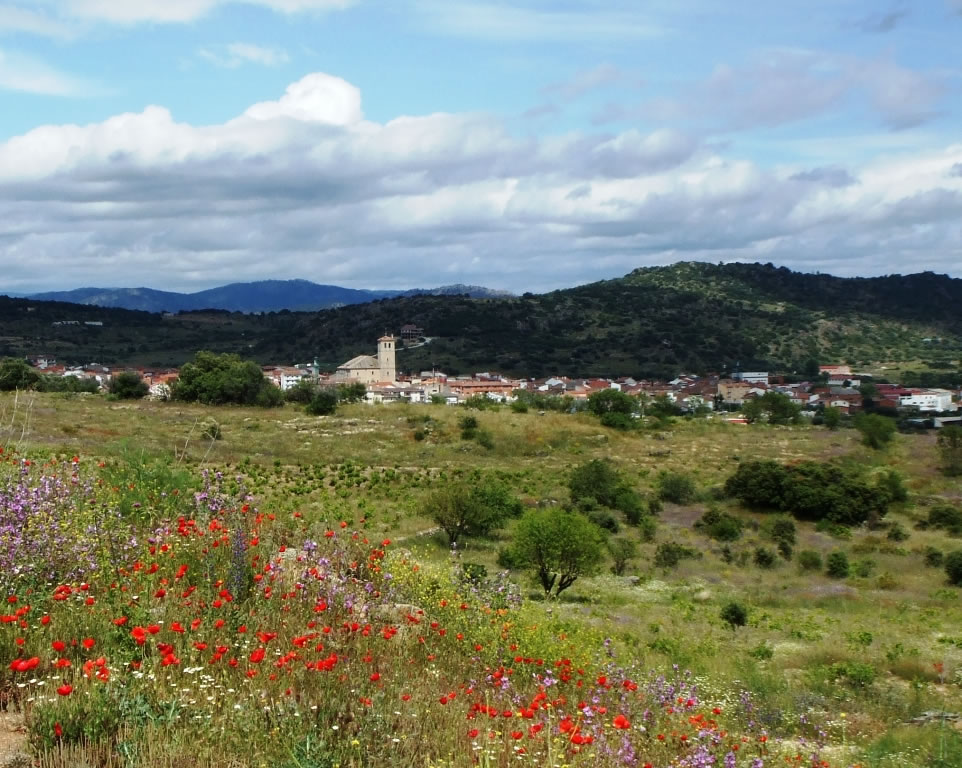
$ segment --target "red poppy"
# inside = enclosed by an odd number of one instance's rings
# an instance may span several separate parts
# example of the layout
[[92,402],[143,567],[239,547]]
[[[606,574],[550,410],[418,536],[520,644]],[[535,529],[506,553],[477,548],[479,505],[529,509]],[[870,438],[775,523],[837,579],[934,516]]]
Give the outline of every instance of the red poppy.
[[94,638],[88,637],[81,641],[85,649],[90,650],[95,646],[96,642]]
[[64,684],[57,688],[57,693],[62,696],[67,696],[71,694],[73,690],[72,686],[68,684]]
[[619,714],[619,715],[615,717],[612,724],[615,728],[619,729],[626,730],[630,728],[630,722],[623,714]]
[[249,658],[251,663],[259,663],[264,660],[265,653],[265,649],[261,647],[256,649],[251,653]]

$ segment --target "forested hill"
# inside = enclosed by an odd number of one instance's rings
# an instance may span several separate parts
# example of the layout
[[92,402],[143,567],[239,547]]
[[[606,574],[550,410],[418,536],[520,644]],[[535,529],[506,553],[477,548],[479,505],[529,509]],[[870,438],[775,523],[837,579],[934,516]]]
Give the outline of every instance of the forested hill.
[[[180,364],[198,349],[237,352],[264,362],[287,363],[318,359],[327,367],[375,349],[376,337],[410,322],[423,328],[431,343],[399,352],[399,369],[413,371],[436,367],[449,373],[495,370],[533,377],[550,374],[671,376],[681,371],[715,370],[732,365],[799,368],[808,360],[856,362],[918,358],[957,361],[962,337],[962,280],[927,273],[876,278],[841,278],[797,273],[767,265],[681,263],[637,270],[624,277],[538,295],[479,300],[463,296],[416,296],[391,299],[311,313],[278,312],[252,316],[226,312],[183,313],[164,319],[155,314],[0,298],[0,354],[46,354],[77,362]],[[104,322],[104,326],[52,326],[56,320],[93,318]]]

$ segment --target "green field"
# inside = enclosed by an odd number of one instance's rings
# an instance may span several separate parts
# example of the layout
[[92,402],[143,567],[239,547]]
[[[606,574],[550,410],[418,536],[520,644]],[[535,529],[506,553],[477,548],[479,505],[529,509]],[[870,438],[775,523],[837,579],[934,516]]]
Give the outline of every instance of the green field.
[[[68,505],[63,532],[84,539],[83,526],[110,510],[112,525],[140,526],[171,546],[161,554],[126,547],[88,572],[89,592],[71,582],[67,600],[53,600],[55,580],[4,573],[5,586],[29,612],[0,627],[0,699],[8,713],[24,712],[32,755],[44,766],[89,765],[343,766],[582,765],[734,765],[929,766],[962,766],[961,723],[924,713],[962,713],[962,591],[948,584],[944,569],[926,564],[926,552],[962,550],[962,541],[940,529],[918,527],[935,505],[962,507],[962,483],[940,473],[934,435],[899,435],[888,449],[873,452],[852,429],[732,425],[710,420],[683,420],[631,432],[604,429],[591,414],[472,411],[490,446],[462,438],[463,408],[440,406],[346,406],[336,416],[313,418],[296,409],[211,408],[179,403],[117,402],[102,396],[0,395],[1,487],[32,487],[44,476],[78,477],[56,502]],[[619,517],[610,539],[635,541],[637,550],[621,576],[610,574],[610,561],[549,601],[528,571],[515,568],[501,581],[498,553],[513,541],[514,519],[493,535],[459,540],[456,557],[430,515],[429,495],[458,481],[504,483],[529,509],[568,505],[570,472],[591,459],[608,459],[645,501],[657,495],[659,472],[684,473],[695,483],[694,501],[662,504],[652,541]],[[873,479],[894,468],[909,492],[877,526],[833,530],[798,521],[794,556],[761,568],[754,552],[776,547],[769,533],[771,514],[743,509],[721,489],[740,463],[757,459],[839,461]],[[313,657],[293,641],[321,631],[304,591],[288,556],[315,557],[306,540],[352,561],[320,581],[331,616],[332,633]],[[846,579],[799,568],[798,552],[846,552],[853,571]],[[693,526],[711,508],[741,520],[741,537],[725,546]],[[263,575],[219,615],[210,608],[238,566]],[[264,559],[238,563],[231,537],[240,529],[257,539]],[[667,541],[690,547],[694,555],[667,569],[655,566],[656,551]],[[55,667],[49,642],[90,635],[97,645],[67,647],[71,667]],[[208,488],[217,511],[192,502],[205,473],[223,473],[223,486]],[[663,675],[699,692],[665,705]],[[719,615],[732,600],[747,608],[746,626],[731,628]],[[180,516],[212,521],[208,537],[176,531]],[[143,646],[132,641],[129,628],[155,623],[163,630]],[[305,659],[338,657],[331,673],[300,668]],[[476,713],[481,705],[536,714],[496,718]],[[39,657],[33,684],[10,662]],[[225,616],[230,641],[208,629],[213,615]],[[537,658],[553,669],[553,685],[529,669]],[[219,642],[240,664],[206,658]],[[278,664],[270,674],[253,655],[261,646]],[[475,584],[461,577],[468,563],[488,576]],[[350,622],[370,623],[372,639],[352,635]],[[225,521],[223,547],[210,549],[219,521]],[[197,591],[175,603],[173,593],[189,582]],[[98,680],[98,654],[103,652],[109,679]],[[66,680],[74,690],[65,696],[52,691]],[[159,562],[156,574],[131,566]],[[594,737],[580,745],[571,733]],[[188,629],[168,633],[176,620]]]

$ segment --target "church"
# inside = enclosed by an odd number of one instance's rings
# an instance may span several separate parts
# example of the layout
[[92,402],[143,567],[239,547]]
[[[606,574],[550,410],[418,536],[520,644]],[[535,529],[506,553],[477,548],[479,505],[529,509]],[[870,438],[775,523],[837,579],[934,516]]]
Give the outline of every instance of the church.
[[335,375],[336,380],[351,381],[358,381],[366,384],[395,382],[397,374],[395,360],[397,339],[393,336],[384,335],[378,341],[378,353],[376,358],[369,355],[360,355],[348,361],[337,368]]

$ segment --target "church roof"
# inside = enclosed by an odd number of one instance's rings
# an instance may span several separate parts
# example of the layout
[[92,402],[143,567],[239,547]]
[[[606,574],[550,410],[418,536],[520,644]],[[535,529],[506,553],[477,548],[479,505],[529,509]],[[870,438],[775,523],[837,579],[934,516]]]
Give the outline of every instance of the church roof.
[[349,369],[379,369],[380,367],[378,360],[372,356],[366,355],[360,355],[339,366],[338,365],[338,370]]

